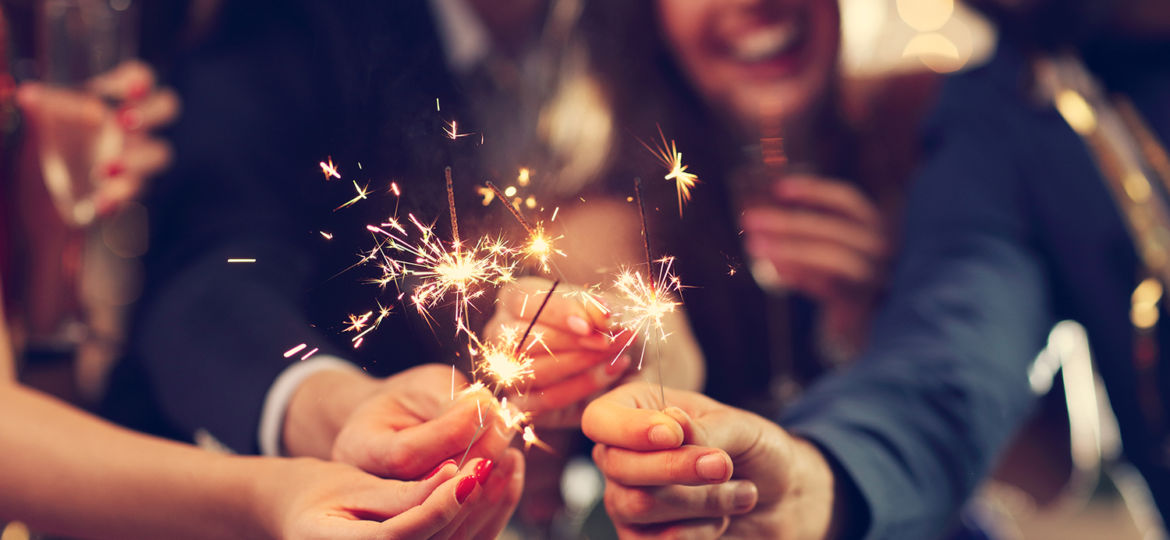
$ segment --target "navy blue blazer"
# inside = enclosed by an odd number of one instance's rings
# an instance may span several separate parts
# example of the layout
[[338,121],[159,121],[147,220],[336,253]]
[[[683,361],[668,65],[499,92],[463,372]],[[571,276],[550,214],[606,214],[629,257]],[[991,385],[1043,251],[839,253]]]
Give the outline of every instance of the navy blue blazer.
[[[1127,456],[1144,474],[1163,513],[1170,504],[1170,487],[1165,450],[1146,427],[1139,412],[1132,361],[1133,335],[1129,321],[1130,295],[1137,282],[1137,258],[1119,214],[1085,146],[1051,106],[1037,104],[1026,93],[1027,60],[1009,44],[1001,43],[994,59],[987,65],[949,80],[925,132],[926,156],[908,201],[905,243],[890,295],[873,328],[870,349],[850,372],[823,380],[780,418],[783,426],[820,444],[847,474],[863,498],[869,538],[936,538],[987,471],[1034,401],[1026,373],[1054,321],[1072,318],[1085,326],[1120,425]],[[1164,141],[1170,141],[1170,74],[1165,58],[1147,50],[1103,51],[1100,63],[1090,57],[1090,65],[1113,90],[1127,92]],[[1161,344],[1170,343],[1166,323],[1157,330]]]
[[[146,276],[142,298],[134,314],[129,352],[116,368],[103,413],[137,429],[188,439],[201,427],[238,453],[258,451],[257,430],[266,392],[279,373],[300,357],[284,358],[282,353],[300,343],[350,359],[374,375],[386,375],[420,363],[456,359],[439,344],[453,329],[431,329],[398,300],[393,286],[384,291],[361,281],[378,273],[364,267],[336,276],[374,245],[364,224],[381,222],[394,212],[396,201],[387,188],[393,179],[403,188],[402,209],[417,212],[422,220],[440,218],[436,231],[447,235],[443,167],[452,164],[465,206],[480,206],[467,182],[483,178],[473,172],[477,139],[445,140],[442,118],[458,118],[462,126],[474,126],[461,104],[462,89],[451,75],[426,2],[334,2],[269,0],[225,5],[218,31],[197,50],[176,60],[171,83],[184,97],[183,116],[169,134],[176,152],[172,171],[153,182],[147,202],[151,215],[151,246],[144,260]],[[397,311],[355,351],[343,331],[346,315],[376,309],[375,300]],[[355,194],[351,180],[370,187],[370,199],[345,210],[332,211]],[[331,155],[344,178],[327,182],[317,164]],[[256,258],[256,264],[226,264],[234,257]],[[319,231],[332,233],[333,241],[325,241]]]

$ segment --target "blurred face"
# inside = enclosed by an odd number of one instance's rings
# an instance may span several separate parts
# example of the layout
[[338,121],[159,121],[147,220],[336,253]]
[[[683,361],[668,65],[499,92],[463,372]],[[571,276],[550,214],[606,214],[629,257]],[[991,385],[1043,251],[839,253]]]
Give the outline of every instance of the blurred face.
[[659,19],[669,46],[680,66],[706,101],[733,114],[746,129],[756,128],[764,117],[786,121],[806,113],[824,96],[836,67],[839,38],[839,17],[837,0],[658,0]]

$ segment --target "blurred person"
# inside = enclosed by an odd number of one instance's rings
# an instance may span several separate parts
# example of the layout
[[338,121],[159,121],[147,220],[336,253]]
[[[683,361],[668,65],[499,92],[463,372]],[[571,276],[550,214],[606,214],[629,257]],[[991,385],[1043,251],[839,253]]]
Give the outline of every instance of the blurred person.
[[[597,76],[605,81],[619,134],[607,169],[590,182],[573,185],[562,179],[557,224],[568,259],[557,263],[572,280],[590,284],[621,267],[646,271],[638,211],[631,201],[633,177],[642,177],[652,257],[670,255],[682,285],[683,309],[664,317],[669,340],[644,346],[639,342],[622,357],[588,335],[588,325],[543,327],[545,340],[581,344],[572,354],[595,354],[622,366],[631,359],[656,384],[659,358],[663,359],[664,386],[703,391],[721,400],[766,414],[795,397],[805,385],[849,360],[863,344],[871,313],[885,287],[888,259],[894,247],[905,182],[917,154],[916,126],[936,87],[936,76],[920,73],[851,81],[837,71],[839,20],[836,1],[782,2],[663,1],[659,2],[593,2],[583,17]],[[692,198],[674,210],[676,183],[662,179],[662,166],[643,145],[659,146],[656,123],[668,139],[676,140],[688,171],[699,174]],[[501,302],[494,321],[505,326],[523,323],[523,302]],[[765,164],[765,140],[781,140],[788,165]],[[536,280],[519,283],[519,299],[537,294],[549,284]],[[564,309],[583,311],[569,298]],[[580,421],[579,408],[566,420]]]
[[[184,440],[217,443],[237,453],[313,457],[344,462],[384,478],[417,478],[445,459],[467,456],[501,459],[512,433],[475,427],[478,410],[448,407],[454,370],[427,362],[459,363],[466,370],[465,349],[445,325],[430,326],[405,300],[413,283],[379,289],[362,283],[372,266],[338,274],[371,248],[365,224],[383,222],[396,206],[437,220],[436,234],[447,235],[443,167],[453,169],[457,204],[465,230],[474,230],[477,200],[471,199],[483,173],[478,137],[452,137],[444,133],[454,119],[462,130],[493,132],[475,119],[484,63],[499,67],[501,83],[510,82],[507,60],[521,56],[538,34],[543,2],[510,3],[515,10],[496,10],[484,2],[305,2],[225,3],[203,43],[174,62],[170,81],[184,97],[184,115],[171,132],[175,166],[155,183],[146,203],[151,212],[152,243],[144,259],[147,274],[144,294],[133,319],[130,351],[115,369],[103,412],[126,425]],[[356,347],[343,323],[348,315],[372,310],[378,304],[394,311]],[[580,399],[606,389],[620,375],[597,363],[585,367],[598,376],[577,391]],[[353,195],[352,183],[370,184],[370,201],[333,210]],[[339,168],[342,180],[323,178],[318,163],[329,160]],[[283,353],[300,344],[317,355],[289,356]],[[224,261],[241,256],[256,262],[237,266]],[[390,181],[402,187],[400,200],[389,192]],[[440,321],[450,314],[441,307],[434,315]]]
[[1164,142],[1170,139],[1170,110],[1164,97],[1170,84],[1167,62],[1170,12],[1163,3],[1138,0],[1110,3],[1042,1],[1025,3],[989,3],[1004,23],[994,59],[988,65],[948,80],[927,129],[927,154],[908,204],[905,243],[892,288],[871,333],[869,348],[851,370],[824,378],[772,421],[695,394],[669,393],[665,412],[648,389],[627,385],[593,402],[583,415],[583,430],[598,444],[593,455],[610,480],[606,501],[628,536],[671,534],[692,536],[927,538],[944,534],[959,508],[1034,403],[1026,372],[1054,321],[1071,317],[1085,325],[1119,424],[1126,457],[1141,471],[1163,516],[1170,502],[1165,453],[1164,339],[1162,292],[1167,281],[1165,189],[1170,183]]
[[[15,353],[5,302],[0,302],[0,407],[7,411],[0,420],[0,452],[6,457],[0,465],[0,519],[25,521],[38,531],[95,538],[224,537],[313,538],[320,537],[383,538],[389,535],[413,538],[492,536],[502,528],[515,504],[523,474],[519,452],[505,454],[491,483],[492,460],[469,461],[461,470],[448,461],[417,481],[381,480],[348,466],[315,461],[225,457],[115,427],[18,383]],[[15,255],[41,261],[62,255],[52,233],[63,228],[40,174],[37,153],[43,151],[35,131],[48,121],[82,130],[99,119],[106,104],[90,95],[30,83],[13,84],[5,67],[3,105],[7,127],[24,118],[30,128],[24,138],[19,131],[7,131],[0,152],[19,159],[5,161],[0,187],[19,195],[0,207],[0,223],[17,225],[4,231],[1,247],[18,246],[20,251],[0,250],[0,263]],[[98,77],[88,85],[101,95],[122,99],[121,126],[129,132],[123,151],[116,159],[124,164],[97,181],[98,206],[107,210],[134,198],[147,179],[168,164],[169,148],[150,131],[173,120],[179,106],[172,91],[156,88],[152,71],[143,64],[130,62]],[[0,293],[15,292],[7,280],[9,265],[0,264]],[[475,411],[480,394],[454,406]],[[441,426],[428,432],[436,440],[446,436]]]

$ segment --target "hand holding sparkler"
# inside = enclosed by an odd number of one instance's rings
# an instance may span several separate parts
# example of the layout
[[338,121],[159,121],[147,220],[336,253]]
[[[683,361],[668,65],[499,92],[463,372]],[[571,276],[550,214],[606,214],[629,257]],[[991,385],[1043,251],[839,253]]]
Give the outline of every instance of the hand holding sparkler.
[[[532,338],[522,347],[531,359],[529,383],[518,386],[510,399],[524,410],[533,414],[536,423],[546,426],[575,426],[579,424],[580,414],[589,398],[609,388],[624,375],[632,360],[620,352],[627,339],[623,330],[612,328],[608,310],[597,297],[583,290],[567,290],[563,288],[551,298],[531,331]],[[552,284],[547,280],[529,277],[503,287],[497,298],[497,308],[485,331],[489,339],[510,342],[531,323],[535,312]]]
[[751,413],[725,405],[694,392],[666,389],[670,409],[659,411],[655,388],[631,382],[593,401],[586,410],[581,424],[586,435],[596,443],[592,458],[606,477],[605,505],[622,538],[671,533],[678,536],[713,537],[829,539],[845,517],[844,497],[835,491],[833,470],[813,444],[790,435],[774,423]]
[[456,378],[449,365],[430,364],[413,368],[381,380],[350,371],[326,371],[313,375],[302,384],[294,395],[285,420],[284,447],[289,454],[341,461],[382,477],[409,479],[421,477],[445,459],[458,459],[468,447],[468,441],[475,440],[469,456],[499,459],[511,440],[513,433],[503,428],[495,411],[496,401],[485,391],[459,393],[459,400],[451,399],[467,382],[460,374]]

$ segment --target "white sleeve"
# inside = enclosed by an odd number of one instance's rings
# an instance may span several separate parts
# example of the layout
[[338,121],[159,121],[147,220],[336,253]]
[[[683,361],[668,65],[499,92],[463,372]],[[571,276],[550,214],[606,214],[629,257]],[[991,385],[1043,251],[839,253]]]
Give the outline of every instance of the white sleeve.
[[258,440],[261,454],[265,456],[283,456],[282,433],[285,418],[291,399],[299,385],[310,376],[321,371],[334,370],[361,371],[353,364],[335,356],[321,355],[308,360],[294,363],[287,368],[276,378],[266,394],[259,425]]

